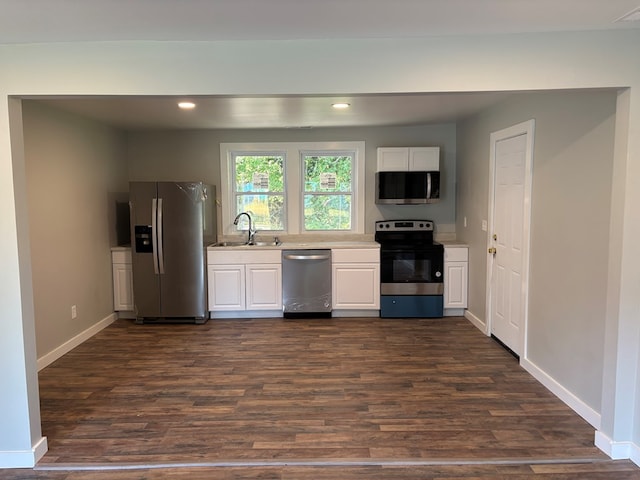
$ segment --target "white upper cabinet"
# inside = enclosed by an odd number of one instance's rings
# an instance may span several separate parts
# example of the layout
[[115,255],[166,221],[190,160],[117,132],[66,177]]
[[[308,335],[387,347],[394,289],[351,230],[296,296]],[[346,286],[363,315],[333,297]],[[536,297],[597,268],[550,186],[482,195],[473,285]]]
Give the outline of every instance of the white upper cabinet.
[[377,149],[377,171],[407,171],[409,167],[409,147],[381,147]]
[[439,147],[379,147],[377,150],[377,171],[439,171],[439,160],[440,154]]
[[410,171],[439,171],[439,147],[418,147],[416,148],[409,148],[409,164],[408,166]]

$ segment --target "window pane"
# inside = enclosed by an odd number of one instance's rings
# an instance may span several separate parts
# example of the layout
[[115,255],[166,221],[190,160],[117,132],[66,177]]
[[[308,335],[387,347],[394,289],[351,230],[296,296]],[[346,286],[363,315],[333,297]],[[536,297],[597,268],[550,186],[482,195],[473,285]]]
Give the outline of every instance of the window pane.
[[305,171],[304,180],[304,192],[352,192],[352,159],[351,155],[343,156],[304,155],[304,167]]
[[237,155],[234,157],[235,163],[235,188],[236,192],[284,192],[284,176],[283,172],[284,164],[284,157],[275,155],[261,155],[255,156]]
[[349,230],[351,227],[351,195],[304,195],[304,230]]
[[[252,218],[254,227],[258,230],[284,230],[284,195],[263,195],[237,195],[236,212],[249,212]],[[246,217],[243,216],[237,226],[237,230],[246,230],[248,227]]]

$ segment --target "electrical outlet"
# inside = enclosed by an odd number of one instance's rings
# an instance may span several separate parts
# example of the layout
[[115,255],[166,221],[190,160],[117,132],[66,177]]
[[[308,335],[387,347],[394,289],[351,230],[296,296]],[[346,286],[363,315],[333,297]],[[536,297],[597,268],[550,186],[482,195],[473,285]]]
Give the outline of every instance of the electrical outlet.
[[466,229],[467,225],[467,218],[468,217],[464,216],[463,221],[463,225]]
[[487,231],[488,227],[487,222],[487,220],[482,220],[482,229],[483,231]]
[[76,305],[72,305],[71,308],[71,318],[73,319],[77,318],[77,307]]

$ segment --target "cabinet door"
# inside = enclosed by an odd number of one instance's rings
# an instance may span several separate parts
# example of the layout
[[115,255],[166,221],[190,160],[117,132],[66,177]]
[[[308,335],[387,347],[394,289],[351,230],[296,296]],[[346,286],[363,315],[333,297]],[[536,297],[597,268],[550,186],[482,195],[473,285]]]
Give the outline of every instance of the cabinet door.
[[414,147],[409,149],[408,169],[415,171],[439,171],[439,147]]
[[467,288],[468,266],[468,262],[445,262],[444,297],[444,308],[467,308]]
[[334,264],[333,266],[332,301],[334,309],[380,309],[380,271],[379,264]]
[[381,147],[377,149],[377,171],[407,171],[409,165],[408,161],[409,157],[409,148],[405,147]]
[[134,311],[133,286],[132,264],[113,264],[113,275],[114,311]]
[[247,296],[246,305],[246,310],[282,310],[282,286],[281,273],[282,269],[280,264],[256,264],[256,265],[246,265],[246,292]]
[[210,311],[234,311],[245,310],[245,269],[244,265],[208,265],[208,298]]

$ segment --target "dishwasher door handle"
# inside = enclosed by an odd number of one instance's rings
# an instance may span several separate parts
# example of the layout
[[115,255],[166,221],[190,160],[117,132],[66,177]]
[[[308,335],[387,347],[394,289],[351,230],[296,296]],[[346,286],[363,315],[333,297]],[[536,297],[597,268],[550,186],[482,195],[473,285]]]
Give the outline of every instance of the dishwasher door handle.
[[290,254],[285,254],[282,258],[289,260],[326,260],[330,259],[330,256],[326,254],[314,254],[310,255]]

